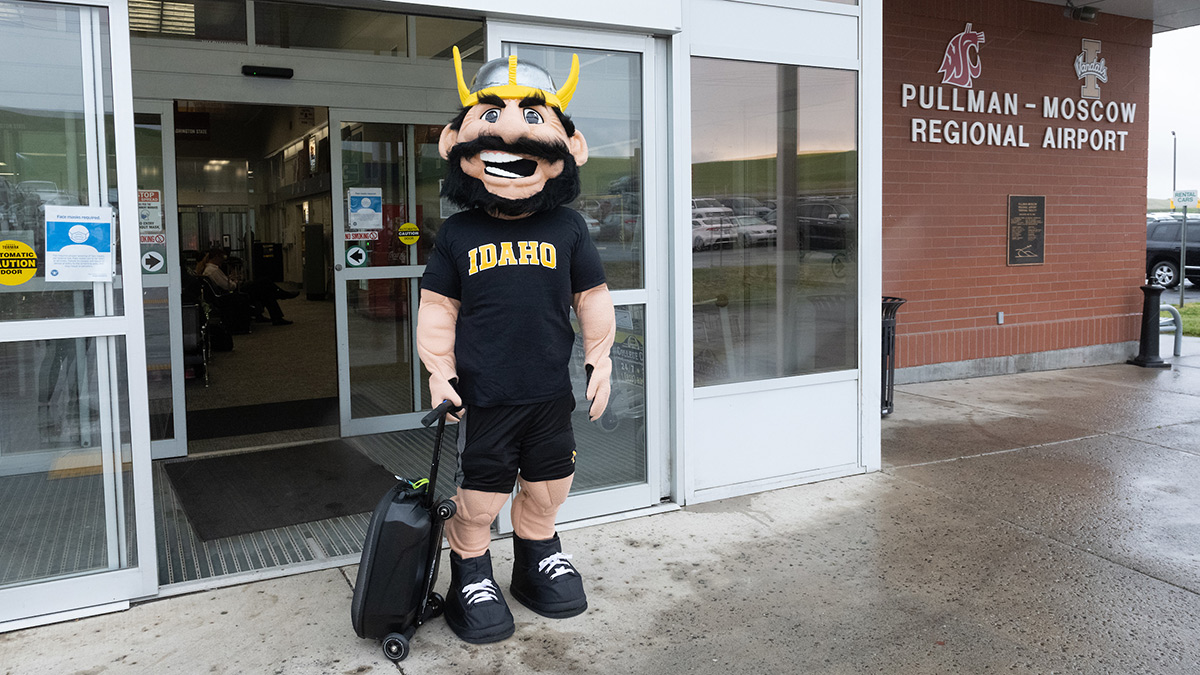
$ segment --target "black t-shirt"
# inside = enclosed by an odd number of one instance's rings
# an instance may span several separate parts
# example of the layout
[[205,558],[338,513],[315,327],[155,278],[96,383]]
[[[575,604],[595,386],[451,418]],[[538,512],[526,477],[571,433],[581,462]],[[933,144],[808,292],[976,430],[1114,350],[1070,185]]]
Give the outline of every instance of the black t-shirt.
[[582,216],[567,207],[561,207],[517,220],[497,219],[478,209],[452,215],[440,228],[422,280],[422,287],[461,302],[457,323],[455,350],[459,391],[466,403],[479,406],[514,405],[552,400],[572,391],[568,367],[575,336],[569,315],[574,294],[606,283],[602,264]]

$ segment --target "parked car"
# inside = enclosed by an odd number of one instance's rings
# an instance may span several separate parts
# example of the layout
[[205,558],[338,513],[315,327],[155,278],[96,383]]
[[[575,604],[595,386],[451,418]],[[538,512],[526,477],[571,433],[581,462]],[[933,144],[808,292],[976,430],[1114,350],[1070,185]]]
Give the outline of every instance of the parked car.
[[[1148,213],[1147,216],[1148,221],[1153,220],[1159,221],[1168,220],[1182,220],[1183,216],[1183,212],[1156,212],[1152,213]],[[1195,216],[1194,212],[1192,215]]]
[[51,181],[33,180],[27,180],[17,184],[18,189],[35,195],[46,205],[78,205],[80,201],[73,195],[59,190],[57,184]]
[[707,218],[693,218],[692,223],[693,251],[699,251],[721,246],[732,246],[737,240],[737,229],[731,220],[727,217],[711,217]]
[[851,248],[849,234],[854,226],[853,215],[845,205],[835,202],[819,203],[802,203],[797,205],[797,222],[800,226],[801,244],[805,250],[830,251],[843,251]]
[[[853,215],[846,205],[837,202],[799,202],[795,208],[795,221],[797,225],[799,247],[802,252],[821,251],[837,253],[853,251],[855,224]],[[769,222],[777,222],[778,211],[771,211],[765,219]]]
[[1180,263],[1182,221],[1171,219],[1155,221],[1147,224],[1146,265],[1148,282],[1167,288],[1175,288],[1184,276],[1194,285],[1200,285],[1200,220],[1193,222],[1189,219],[1187,230],[1187,238],[1188,248],[1186,265],[1181,276]]
[[611,213],[599,222],[599,231],[597,239],[607,241],[619,241],[623,243],[638,241],[640,237],[641,217],[635,214],[623,213]]
[[719,216],[734,216],[733,210],[723,205],[714,198],[692,198],[692,219]]
[[772,244],[777,241],[778,227],[757,216],[749,215],[733,216],[731,219],[736,226],[738,242],[742,247],[749,247],[761,244]]
[[585,213],[579,213],[585,222],[590,236],[595,240],[599,237],[601,230],[601,225],[598,220]]
[[719,200],[721,204],[731,209],[735,215],[739,216],[746,215],[764,217],[771,209],[758,200],[752,197],[731,197]]

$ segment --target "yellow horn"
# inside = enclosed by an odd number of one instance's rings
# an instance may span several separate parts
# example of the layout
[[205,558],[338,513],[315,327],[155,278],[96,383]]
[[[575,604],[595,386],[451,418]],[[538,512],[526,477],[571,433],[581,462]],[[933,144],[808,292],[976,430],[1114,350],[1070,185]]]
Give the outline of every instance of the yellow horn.
[[471,104],[473,98],[465,82],[463,74],[461,56],[458,48],[454,45],[453,50],[453,58],[456,74],[458,92],[462,106],[466,107]]
[[561,109],[565,110],[574,94],[579,78],[579,62],[577,54],[573,54],[571,69],[567,79],[562,87],[557,90],[556,95],[561,105]]

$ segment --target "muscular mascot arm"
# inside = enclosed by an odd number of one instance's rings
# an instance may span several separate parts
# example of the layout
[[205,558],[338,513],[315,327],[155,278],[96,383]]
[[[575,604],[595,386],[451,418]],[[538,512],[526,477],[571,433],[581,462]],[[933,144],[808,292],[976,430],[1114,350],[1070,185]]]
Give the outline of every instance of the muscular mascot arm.
[[439,405],[444,400],[449,400],[457,406],[462,406],[462,400],[449,382],[456,377],[455,344],[456,324],[461,302],[429,290],[422,290],[418,312],[417,331],[417,348],[421,360],[430,373],[430,390],[433,406]]
[[615,339],[615,311],[607,285],[601,285],[574,295],[573,305],[580,322],[585,354],[585,364],[593,367],[585,398],[592,401],[589,412],[589,418],[594,421],[600,418],[608,404],[612,366],[610,352]]

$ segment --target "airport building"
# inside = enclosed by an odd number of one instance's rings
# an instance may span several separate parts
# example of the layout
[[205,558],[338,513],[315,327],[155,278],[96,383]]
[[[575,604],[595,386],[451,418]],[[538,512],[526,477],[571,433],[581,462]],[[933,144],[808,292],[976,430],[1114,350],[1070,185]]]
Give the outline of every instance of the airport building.
[[[901,381],[1124,360],[1136,346],[1144,269],[1141,219],[1146,193],[1149,50],[1154,32],[1200,24],[1200,12],[1143,0],[1065,3],[1005,0],[995,2],[771,0],[574,3],[204,0],[0,1],[0,208],[0,631],[121,609],[138,600],[357,562],[371,508],[396,477],[424,477],[434,436],[419,422],[432,403],[414,342],[420,279],[440,225],[457,207],[438,196],[446,166],[437,149],[438,133],[460,107],[451,52],[459,47],[468,79],[485,61],[510,55],[543,65],[561,83],[577,53],[580,82],[567,110],[591,147],[578,202],[603,262],[618,314],[612,397],[606,416],[594,423],[576,411],[577,478],[560,520],[567,527],[881,469],[881,398],[889,352]],[[894,342],[883,339],[881,296],[904,297]],[[208,261],[243,286],[229,293],[202,274]],[[583,400],[582,356],[572,366],[577,398]],[[449,495],[455,472],[444,469],[436,489]],[[494,525],[497,537],[512,532],[506,511]]]

